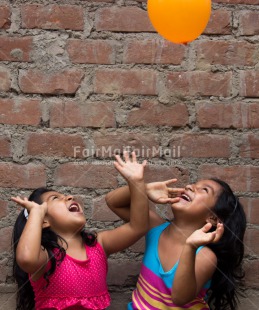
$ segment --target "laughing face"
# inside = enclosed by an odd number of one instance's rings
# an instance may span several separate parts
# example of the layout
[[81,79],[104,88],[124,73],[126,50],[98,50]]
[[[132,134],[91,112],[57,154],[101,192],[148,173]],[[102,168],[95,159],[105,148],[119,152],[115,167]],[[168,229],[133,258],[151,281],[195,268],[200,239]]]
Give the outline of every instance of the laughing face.
[[52,229],[56,232],[69,232],[69,231],[73,232],[81,229],[84,225],[86,221],[82,208],[79,203],[74,200],[73,196],[69,195],[64,195],[55,191],[49,191],[51,192],[43,193],[42,198],[43,202],[47,202],[48,209],[46,217],[47,221]]
[[222,189],[220,185],[214,181],[210,180],[202,180],[194,184],[187,185],[184,191],[180,197],[180,201],[172,205],[173,212],[183,212],[185,216],[189,215],[192,218],[198,217],[204,219],[211,214],[211,210],[216,205],[217,199],[220,194]]

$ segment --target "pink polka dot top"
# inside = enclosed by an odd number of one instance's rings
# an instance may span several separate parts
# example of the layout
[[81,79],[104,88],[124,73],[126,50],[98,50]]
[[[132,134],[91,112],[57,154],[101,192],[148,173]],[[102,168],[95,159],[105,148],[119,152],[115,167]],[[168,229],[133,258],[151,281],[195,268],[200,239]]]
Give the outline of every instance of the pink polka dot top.
[[35,294],[35,310],[46,309],[56,310],[67,309],[71,310],[90,309],[106,309],[110,304],[110,297],[107,286],[106,279],[108,269],[106,256],[103,249],[99,243],[96,243],[96,245],[92,247],[86,246],[87,260],[83,261],[75,259],[66,254],[64,260],[59,264],[57,264],[55,272],[49,277],[49,284],[45,289],[46,281],[42,276],[39,280],[35,281],[30,280],[32,286]]

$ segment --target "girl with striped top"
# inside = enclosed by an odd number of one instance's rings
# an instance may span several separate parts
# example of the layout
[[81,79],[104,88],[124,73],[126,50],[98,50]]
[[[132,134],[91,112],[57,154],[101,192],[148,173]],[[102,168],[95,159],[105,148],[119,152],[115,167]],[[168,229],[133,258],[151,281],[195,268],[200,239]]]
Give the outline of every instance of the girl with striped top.
[[[169,186],[177,180],[175,179],[167,181],[146,184],[147,197],[155,203],[165,204],[170,202],[174,218],[171,222],[166,221],[153,211],[149,210],[149,230],[146,236],[146,247],[136,288],[132,295],[132,301],[128,305],[128,310],[182,309],[203,310],[213,309],[218,310],[237,309],[238,298],[237,297],[239,284],[243,274],[241,265],[244,253],[243,239],[246,226],[246,218],[241,204],[228,185],[223,181],[216,179],[202,180],[194,184],[188,185],[184,188],[173,188]],[[129,218],[130,193],[127,187],[122,187],[108,194],[106,200],[109,207],[119,216],[127,222]]]

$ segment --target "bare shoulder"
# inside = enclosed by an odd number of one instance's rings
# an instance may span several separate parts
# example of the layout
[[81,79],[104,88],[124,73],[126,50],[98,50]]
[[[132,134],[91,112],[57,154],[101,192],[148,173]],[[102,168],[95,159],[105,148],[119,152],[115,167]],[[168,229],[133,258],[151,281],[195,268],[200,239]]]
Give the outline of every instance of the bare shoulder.
[[212,257],[210,258],[215,257],[216,259],[216,255],[208,246],[204,246],[199,252],[197,255],[200,253],[202,253],[206,255]]

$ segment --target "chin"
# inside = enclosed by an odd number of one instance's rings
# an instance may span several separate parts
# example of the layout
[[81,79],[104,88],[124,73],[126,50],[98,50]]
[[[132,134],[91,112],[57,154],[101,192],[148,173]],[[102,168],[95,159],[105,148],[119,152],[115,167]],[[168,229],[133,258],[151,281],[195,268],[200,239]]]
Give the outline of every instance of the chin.
[[180,201],[172,204],[171,203],[172,208],[182,208],[187,206],[187,204],[183,203]]
[[82,220],[75,222],[75,226],[79,227],[77,228],[80,229],[84,228],[84,227],[86,223],[86,219],[82,219]]

